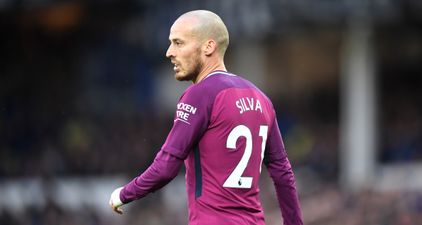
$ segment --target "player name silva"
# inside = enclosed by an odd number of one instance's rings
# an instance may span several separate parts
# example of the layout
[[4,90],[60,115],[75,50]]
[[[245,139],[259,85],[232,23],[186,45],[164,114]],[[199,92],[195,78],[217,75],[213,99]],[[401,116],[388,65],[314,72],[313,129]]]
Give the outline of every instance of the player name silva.
[[236,105],[239,110],[240,115],[241,114],[247,111],[251,111],[252,110],[257,111],[259,110],[262,114],[262,107],[260,101],[257,99],[246,97],[242,97],[244,98],[241,98],[236,101]]

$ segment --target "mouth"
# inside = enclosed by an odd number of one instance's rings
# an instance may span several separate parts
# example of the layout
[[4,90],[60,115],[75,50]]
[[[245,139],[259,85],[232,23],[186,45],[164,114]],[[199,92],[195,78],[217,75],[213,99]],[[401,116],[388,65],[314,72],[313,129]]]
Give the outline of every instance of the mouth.
[[178,72],[180,67],[180,64],[174,61],[172,61],[173,66],[174,64],[173,70],[176,72]]

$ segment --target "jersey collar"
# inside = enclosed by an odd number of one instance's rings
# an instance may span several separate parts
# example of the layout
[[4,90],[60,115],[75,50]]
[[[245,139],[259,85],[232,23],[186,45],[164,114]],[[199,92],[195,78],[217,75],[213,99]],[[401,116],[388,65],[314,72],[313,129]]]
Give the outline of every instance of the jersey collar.
[[209,77],[217,74],[221,74],[231,76],[237,76],[234,74],[230,73],[226,71],[220,70],[217,70],[213,71],[206,76],[203,80],[207,79]]

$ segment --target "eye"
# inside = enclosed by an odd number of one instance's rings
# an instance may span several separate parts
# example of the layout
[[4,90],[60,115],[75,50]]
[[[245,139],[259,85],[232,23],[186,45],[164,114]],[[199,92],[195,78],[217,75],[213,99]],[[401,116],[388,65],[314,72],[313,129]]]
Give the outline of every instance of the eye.
[[182,46],[183,44],[183,42],[179,40],[177,40],[174,42],[176,46]]

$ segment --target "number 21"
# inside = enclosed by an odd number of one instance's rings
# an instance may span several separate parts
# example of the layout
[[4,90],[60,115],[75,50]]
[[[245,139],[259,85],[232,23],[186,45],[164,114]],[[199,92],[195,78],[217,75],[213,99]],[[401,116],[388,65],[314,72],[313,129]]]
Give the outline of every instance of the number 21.
[[[242,157],[238,164],[230,175],[224,183],[222,187],[235,188],[252,188],[252,177],[242,177],[242,175],[247,166],[247,165],[252,153],[252,134],[250,129],[244,125],[238,125],[231,131],[229,135],[226,143],[226,147],[230,149],[236,149],[236,143],[238,139],[242,136],[246,138],[246,144],[244,152]],[[262,161],[263,161],[268,131],[268,126],[262,125],[259,130],[259,134],[262,138],[261,150],[261,154],[260,173],[261,171]]]

